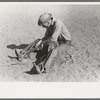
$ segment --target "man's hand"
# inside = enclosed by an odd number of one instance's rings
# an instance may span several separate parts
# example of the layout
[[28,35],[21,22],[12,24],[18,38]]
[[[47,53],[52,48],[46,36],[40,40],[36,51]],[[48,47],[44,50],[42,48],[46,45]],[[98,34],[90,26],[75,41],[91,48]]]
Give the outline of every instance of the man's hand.
[[42,49],[43,48],[43,44],[41,39],[36,45],[35,48],[36,46],[37,50]]
[[41,42],[42,43],[38,46],[38,50],[41,50],[43,47],[43,43]]
[[42,42],[42,40],[40,40],[36,45],[37,48]]

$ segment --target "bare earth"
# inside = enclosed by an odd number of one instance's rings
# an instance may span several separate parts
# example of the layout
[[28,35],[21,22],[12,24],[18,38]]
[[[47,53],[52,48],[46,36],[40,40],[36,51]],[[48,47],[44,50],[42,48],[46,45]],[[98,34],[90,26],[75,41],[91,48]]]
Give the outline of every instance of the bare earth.
[[[23,5],[19,4],[20,5],[5,5],[1,4],[0,7],[0,49],[0,81],[19,81],[32,82],[36,81],[53,82],[61,81],[62,82],[90,82],[99,81],[100,79],[100,6],[98,5],[31,5],[27,4]],[[15,48],[23,49],[25,45],[40,37],[41,38],[42,37],[44,33],[44,29],[38,27],[37,23],[39,15],[45,12],[49,12],[53,14],[53,16],[63,21],[70,32],[72,37],[72,42],[75,46],[76,47],[71,47],[68,51],[73,57],[73,59],[74,63],[69,60],[61,66],[58,68],[57,73],[52,73],[37,74],[39,75],[33,74],[27,74],[23,72],[28,71],[30,71],[33,66],[30,60],[27,62],[20,63],[16,61],[11,61],[11,59],[9,59],[8,55],[15,56],[14,51]]]

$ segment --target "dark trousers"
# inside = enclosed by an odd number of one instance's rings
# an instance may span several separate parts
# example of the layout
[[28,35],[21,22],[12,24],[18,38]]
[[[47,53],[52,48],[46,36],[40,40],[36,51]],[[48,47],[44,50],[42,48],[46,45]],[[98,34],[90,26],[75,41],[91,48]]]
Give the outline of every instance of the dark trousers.
[[[37,55],[39,55],[38,58],[36,62],[36,64],[41,63],[39,62],[44,61],[44,66],[46,70],[47,73],[48,71],[49,73],[50,69],[54,69],[54,71],[56,71],[58,67],[66,61],[66,59],[64,55],[63,54],[67,49],[69,44],[70,46],[71,42],[72,41],[67,41],[64,43],[65,42],[61,42],[58,46],[57,43],[50,41],[46,41],[44,45],[44,48],[38,52],[37,51]],[[39,61],[39,59],[41,59],[41,57],[42,57],[42,60]],[[45,57],[43,58],[42,55],[43,57],[45,54]],[[40,58],[39,56],[41,56]]]
[[[37,65],[43,62],[44,66],[47,71],[49,71],[49,69],[55,67],[53,66],[57,66],[54,68],[56,68],[62,64],[66,59],[65,58],[62,54],[62,52],[66,51],[66,46],[70,44],[71,42],[70,41],[62,42],[58,43],[60,44],[55,43],[57,42],[51,41],[49,39],[43,42],[43,48],[40,50],[36,50],[34,51],[33,49],[33,52],[36,52],[36,59],[35,64]],[[24,49],[23,51],[27,50],[28,49]],[[34,42],[33,43],[34,45]],[[32,46],[32,43],[31,44]],[[30,45],[29,46],[30,48]]]
[[42,62],[44,61],[44,65],[45,64],[48,58],[51,54],[52,50],[56,48],[57,47],[57,43],[49,40],[49,39],[43,42],[43,48],[40,50],[36,51],[37,55],[36,54],[36,59],[37,59],[35,63],[37,64],[35,65],[37,65]]

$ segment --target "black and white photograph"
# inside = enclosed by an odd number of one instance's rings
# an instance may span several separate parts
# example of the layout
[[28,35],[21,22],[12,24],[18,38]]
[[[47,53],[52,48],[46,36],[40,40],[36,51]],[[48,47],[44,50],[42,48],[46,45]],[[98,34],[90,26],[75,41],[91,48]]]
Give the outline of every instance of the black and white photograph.
[[57,3],[59,4],[54,3],[48,4],[50,3],[12,3],[8,2],[10,3],[0,3],[0,82],[99,82],[100,80],[100,5],[98,4],[77,4]]

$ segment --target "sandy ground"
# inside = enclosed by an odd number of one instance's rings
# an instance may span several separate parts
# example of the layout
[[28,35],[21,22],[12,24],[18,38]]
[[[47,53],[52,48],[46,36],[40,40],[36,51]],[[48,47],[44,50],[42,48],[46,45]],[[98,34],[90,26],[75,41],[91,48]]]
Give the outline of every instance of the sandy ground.
[[[22,4],[15,5],[17,4],[9,5],[2,5],[4,4],[0,5],[0,57],[0,81],[9,81],[13,82],[18,81],[32,82],[36,81],[53,82],[60,82],[58,81],[65,82],[90,82],[99,81],[100,79],[100,6],[98,5],[32,5],[26,4],[20,5]],[[32,67],[32,65],[31,61],[30,61],[23,63],[19,63],[16,61],[10,61],[12,60],[8,58],[8,55],[15,56],[14,51],[15,48],[21,49],[27,44],[28,44],[33,41],[33,40],[43,36],[44,32],[44,29],[40,28],[37,24],[38,18],[40,14],[45,12],[49,12],[53,14],[53,16],[63,21],[70,32],[72,37],[72,42],[75,46],[75,48],[71,47],[68,51],[73,57],[73,63],[69,60],[61,66],[58,69],[56,74],[54,73],[38,74],[40,75],[32,74],[32,75],[24,73],[26,71],[30,71]]]

